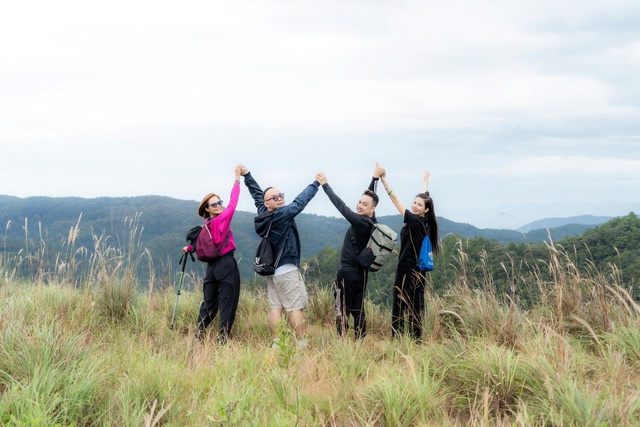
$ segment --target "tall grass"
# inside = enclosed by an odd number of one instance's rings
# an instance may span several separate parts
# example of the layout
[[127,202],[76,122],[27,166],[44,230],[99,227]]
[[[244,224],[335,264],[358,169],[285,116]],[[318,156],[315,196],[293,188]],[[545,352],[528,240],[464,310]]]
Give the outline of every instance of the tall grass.
[[[423,339],[419,343],[408,337],[390,339],[390,313],[366,301],[368,337],[358,340],[338,337],[335,331],[335,312],[330,284],[309,282],[310,302],[307,312],[309,347],[300,348],[283,321],[280,348],[272,348],[267,316],[269,309],[264,290],[242,290],[232,339],[225,345],[216,344],[217,327],[209,328],[203,345],[193,345],[192,338],[201,296],[201,276],[196,267],[185,275],[184,288],[176,302],[175,286],[180,274],[170,270],[141,284],[134,272],[153,262],[139,243],[140,226],[137,217],[124,223],[131,235],[116,239],[95,235],[91,250],[75,246],[78,223],[71,229],[64,254],[49,254],[44,237],[34,246],[26,234],[25,247],[19,255],[0,257],[0,425],[151,426],[253,425],[258,426],[588,426],[637,425],[640,421],[640,389],[637,385],[640,360],[640,308],[628,294],[614,265],[606,271],[578,269],[567,250],[550,244],[547,258],[521,271],[510,265],[503,265],[512,289],[527,283],[540,289],[540,302],[526,310],[517,301],[517,292],[506,295],[496,290],[486,263],[473,270],[462,245],[449,263],[458,273],[443,295],[427,292]],[[174,329],[167,328],[176,304]],[[25,271],[31,272],[28,280],[21,280]],[[164,279],[174,286],[157,285]]]

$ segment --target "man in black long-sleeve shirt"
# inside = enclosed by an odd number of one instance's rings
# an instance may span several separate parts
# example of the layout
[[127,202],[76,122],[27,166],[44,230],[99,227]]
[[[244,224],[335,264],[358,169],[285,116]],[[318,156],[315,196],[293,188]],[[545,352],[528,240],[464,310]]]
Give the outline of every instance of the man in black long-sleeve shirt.
[[375,192],[379,177],[383,170],[377,163],[368,189],[362,195],[357,203],[356,212],[352,211],[335,193],[328,183],[325,173],[319,172],[316,176],[316,180],[321,184],[324,191],[334,205],[347,221],[351,224],[345,235],[340,258],[340,267],[337,273],[335,284],[336,312],[336,323],[338,334],[342,335],[348,332],[348,319],[351,314],[354,318],[354,330],[356,338],[363,338],[366,333],[366,322],[364,306],[364,300],[368,276],[367,270],[358,264],[357,256],[366,246],[372,231],[373,225],[376,221],[375,216],[375,209],[378,203],[378,197]]

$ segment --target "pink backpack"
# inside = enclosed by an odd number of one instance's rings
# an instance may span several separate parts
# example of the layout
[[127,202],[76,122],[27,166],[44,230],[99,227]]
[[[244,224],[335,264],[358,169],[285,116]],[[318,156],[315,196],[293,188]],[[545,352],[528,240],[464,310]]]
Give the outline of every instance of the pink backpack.
[[229,229],[224,240],[220,245],[216,245],[210,230],[206,220],[197,237],[195,247],[196,254],[198,259],[203,262],[210,262],[219,257],[221,252],[228,242],[231,234],[231,229]]

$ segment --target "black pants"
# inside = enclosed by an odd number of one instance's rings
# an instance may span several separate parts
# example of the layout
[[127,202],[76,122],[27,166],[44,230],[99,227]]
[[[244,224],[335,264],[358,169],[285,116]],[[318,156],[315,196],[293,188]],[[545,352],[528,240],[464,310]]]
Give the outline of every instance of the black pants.
[[392,318],[392,335],[395,339],[403,330],[405,325],[405,317],[407,317],[409,323],[411,336],[416,339],[420,339],[422,335],[422,322],[425,310],[424,294],[426,277],[420,270],[414,267],[408,267],[398,266],[394,282],[393,293]]
[[197,322],[196,336],[201,337],[205,328],[212,322],[219,311],[219,340],[226,341],[231,335],[232,326],[234,322],[240,294],[240,273],[232,251],[211,262],[207,263],[206,273],[203,284],[203,289],[204,299],[200,307],[200,311]]
[[339,335],[347,334],[349,326],[349,316],[353,316],[354,320],[354,330],[356,338],[363,338],[366,333],[366,322],[364,306],[364,302],[367,280],[367,272],[359,269],[347,267],[342,267],[338,270],[334,292],[336,307],[336,321],[337,331]]

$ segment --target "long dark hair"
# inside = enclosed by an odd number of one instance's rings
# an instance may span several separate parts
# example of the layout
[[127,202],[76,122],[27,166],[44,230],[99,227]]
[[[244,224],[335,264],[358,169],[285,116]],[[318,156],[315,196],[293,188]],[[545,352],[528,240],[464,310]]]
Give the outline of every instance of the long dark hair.
[[421,193],[416,196],[424,200],[425,206],[428,210],[425,215],[427,224],[427,233],[429,237],[432,244],[434,256],[439,253],[438,233],[438,226],[434,207],[434,203],[428,192],[426,193]]

